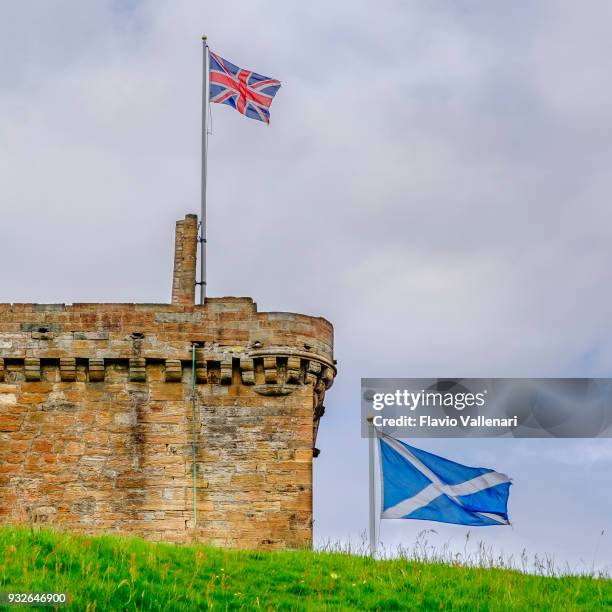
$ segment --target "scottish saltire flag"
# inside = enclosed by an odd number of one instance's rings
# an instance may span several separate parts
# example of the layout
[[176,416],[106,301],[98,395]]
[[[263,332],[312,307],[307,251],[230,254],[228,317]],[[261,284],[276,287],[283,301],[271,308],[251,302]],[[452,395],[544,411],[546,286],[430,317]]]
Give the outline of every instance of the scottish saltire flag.
[[268,123],[270,119],[269,109],[274,97],[281,86],[280,81],[263,76],[252,71],[240,68],[210,51],[210,102],[220,103],[229,105],[248,117]]
[[388,519],[418,519],[474,526],[509,525],[507,505],[511,480],[508,476],[486,468],[476,468],[462,465],[416,448],[379,432],[382,481],[382,506],[381,517]]

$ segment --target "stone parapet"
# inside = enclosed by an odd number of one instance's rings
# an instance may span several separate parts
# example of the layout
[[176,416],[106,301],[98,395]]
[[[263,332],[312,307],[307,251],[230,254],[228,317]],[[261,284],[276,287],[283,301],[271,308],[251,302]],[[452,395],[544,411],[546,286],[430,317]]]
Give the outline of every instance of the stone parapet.
[[[289,313],[260,313],[251,298],[213,298],[200,307],[192,304],[0,304],[0,522],[54,524],[72,530],[94,533],[110,531],[138,534],[150,539],[182,542],[196,540],[237,547],[304,547],[312,542],[312,457],[324,396],[335,376],[332,326],[327,320]],[[193,512],[193,456],[195,444],[197,526]],[[191,377],[195,376],[195,398],[192,394]],[[191,370],[195,345],[195,373]]]

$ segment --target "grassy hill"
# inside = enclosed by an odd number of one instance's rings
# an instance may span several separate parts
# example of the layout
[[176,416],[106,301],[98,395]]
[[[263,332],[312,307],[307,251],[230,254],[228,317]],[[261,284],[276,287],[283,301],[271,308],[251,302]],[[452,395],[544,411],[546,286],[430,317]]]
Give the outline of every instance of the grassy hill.
[[368,558],[337,553],[232,551],[204,546],[178,546],[148,543],[138,539],[111,537],[85,537],[47,531],[35,531],[0,527],[0,590],[68,592],[72,602],[67,608],[81,611],[158,610],[324,610],[328,609],[359,610],[556,610],[612,610],[612,581],[582,577],[537,577],[509,570],[469,568],[402,560],[373,561]]

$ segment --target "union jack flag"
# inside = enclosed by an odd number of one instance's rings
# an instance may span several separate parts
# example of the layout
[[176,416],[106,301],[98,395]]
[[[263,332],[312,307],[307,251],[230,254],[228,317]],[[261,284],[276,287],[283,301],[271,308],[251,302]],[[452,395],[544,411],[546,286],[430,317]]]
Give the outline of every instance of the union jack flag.
[[220,103],[229,105],[248,117],[268,123],[270,119],[269,108],[275,95],[281,86],[280,81],[263,76],[252,71],[240,68],[210,51],[210,102]]

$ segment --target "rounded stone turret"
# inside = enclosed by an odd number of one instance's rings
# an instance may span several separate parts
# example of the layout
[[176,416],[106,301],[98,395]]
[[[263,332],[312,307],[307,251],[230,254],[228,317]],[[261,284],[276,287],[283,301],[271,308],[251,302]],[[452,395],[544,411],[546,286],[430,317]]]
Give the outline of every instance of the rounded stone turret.
[[[237,547],[296,547],[312,542],[312,460],[324,396],[337,373],[333,358],[333,328],[327,320],[298,314],[259,312],[251,298],[209,298],[204,305],[194,305],[196,218],[191,215],[178,224],[171,304],[0,304],[0,522],[45,523],[85,532],[116,531],[141,535],[150,539],[176,541],[196,540]],[[196,514],[193,504],[195,448]]]

